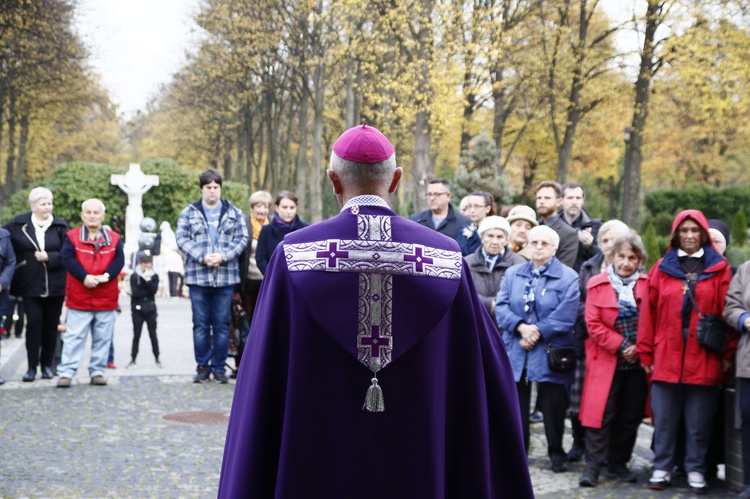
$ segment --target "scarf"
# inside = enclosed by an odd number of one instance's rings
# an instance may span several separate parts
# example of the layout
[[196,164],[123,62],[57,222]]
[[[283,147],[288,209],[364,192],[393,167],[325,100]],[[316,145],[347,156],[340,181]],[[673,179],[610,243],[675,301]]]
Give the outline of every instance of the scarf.
[[251,215],[250,217],[252,233],[252,239],[257,240],[263,225],[267,225],[269,222],[267,216],[262,224],[255,217]]
[[639,276],[639,271],[637,270],[629,278],[623,278],[617,275],[614,269],[613,265],[608,265],[607,270],[608,277],[617,295],[619,311],[619,316],[628,317],[638,314],[638,310],[634,295],[634,288]]
[[39,249],[39,251],[45,251],[45,235],[46,231],[51,225],[53,221],[53,217],[51,214],[45,221],[39,220],[32,212],[31,216],[31,220],[35,231],[35,235]]
[[531,323],[531,317],[535,307],[535,289],[539,279],[543,275],[544,275],[551,265],[552,259],[537,269],[532,266],[530,279],[528,281],[525,288],[523,298],[525,303],[524,310],[527,314],[528,321]]

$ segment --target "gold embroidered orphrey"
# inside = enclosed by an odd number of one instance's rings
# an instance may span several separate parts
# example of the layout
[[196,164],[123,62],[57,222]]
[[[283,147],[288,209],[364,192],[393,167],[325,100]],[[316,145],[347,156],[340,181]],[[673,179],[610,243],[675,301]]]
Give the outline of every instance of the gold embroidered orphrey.
[[428,276],[451,279],[460,279],[462,261],[460,252],[439,249],[417,244],[393,242],[391,231],[391,216],[359,215],[359,208],[355,205],[350,212],[357,215],[358,240],[330,239],[308,243],[284,245],[285,257],[289,271],[307,271],[350,272],[359,274],[357,347],[358,359],[374,373],[363,408],[373,412],[382,412],[384,408],[382,389],[378,384],[377,373],[390,363],[394,342],[392,323],[393,302],[392,293],[394,275]]

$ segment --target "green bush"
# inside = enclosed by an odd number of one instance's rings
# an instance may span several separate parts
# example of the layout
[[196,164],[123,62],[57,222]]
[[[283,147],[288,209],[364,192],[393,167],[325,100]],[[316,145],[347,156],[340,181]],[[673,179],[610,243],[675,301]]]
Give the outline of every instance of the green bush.
[[750,259],[750,246],[745,246],[741,247],[733,244],[727,249],[726,254],[727,258],[732,266],[737,267]]
[[748,225],[744,210],[741,206],[732,219],[731,234],[731,243],[741,247],[747,246],[748,236],[747,231]]
[[[665,214],[673,217],[682,210],[689,209],[696,209],[702,211],[707,219],[715,218],[728,221],[733,219],[735,207],[742,207],[750,205],[750,188],[735,186],[724,188],[719,188],[703,185],[699,185],[681,189],[660,189],[649,192],[644,199],[644,204],[651,216],[656,216],[660,214]],[[657,226],[657,233],[661,232]]]
[[661,256],[658,240],[655,229],[653,225],[649,225],[645,232],[643,239],[644,244],[648,257],[646,264],[647,269],[651,269],[652,267]]
[[[74,162],[61,165],[54,169],[50,178],[33,184],[13,195],[10,199],[8,205],[0,210],[0,221],[4,224],[11,220],[15,215],[29,211],[28,194],[33,187],[42,186],[49,188],[54,196],[54,213],[68,222],[71,227],[80,225],[80,207],[84,200],[94,197],[101,199],[106,207],[105,224],[110,224],[114,230],[122,233],[124,228],[124,217],[128,201],[125,192],[110,183],[111,174],[124,174],[128,168],[99,164]],[[174,229],[179,214],[188,204],[200,199],[198,180],[201,172],[184,170],[172,160],[155,159],[142,163],[141,168],[146,175],[159,175],[159,185],[151,188],[143,197],[142,207],[145,216],[153,218],[159,224],[163,221],[168,221]],[[240,209],[247,212],[248,186],[236,182],[224,181],[222,187],[222,197],[228,199]]]

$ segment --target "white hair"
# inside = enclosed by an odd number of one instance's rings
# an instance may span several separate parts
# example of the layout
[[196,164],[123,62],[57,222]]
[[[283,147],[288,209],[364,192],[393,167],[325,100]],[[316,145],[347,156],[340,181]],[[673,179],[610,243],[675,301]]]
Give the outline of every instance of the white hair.
[[34,204],[40,200],[40,199],[47,198],[51,201],[53,200],[53,196],[52,192],[48,189],[44,187],[37,187],[32,189],[29,193],[28,197],[28,201],[30,205]]
[[529,241],[533,240],[535,235],[545,235],[550,237],[552,244],[555,248],[559,248],[560,238],[558,233],[554,230],[548,226],[543,225],[539,225],[531,229],[528,237]]
[[333,152],[331,153],[330,166],[331,170],[336,172],[342,183],[347,184],[353,183],[357,184],[366,183],[383,183],[392,181],[397,165],[395,152],[387,159],[381,162],[364,164],[348,160],[340,157]]
[[102,209],[102,213],[106,213],[106,208],[104,204],[100,199],[96,198],[90,198],[83,202],[81,206],[81,210],[84,211],[86,206],[89,202],[95,202],[99,203]]
[[604,223],[599,229],[597,237],[597,244],[601,245],[601,240],[604,234],[614,230],[621,236],[628,234],[630,232],[630,228],[623,222],[617,219],[611,219]]

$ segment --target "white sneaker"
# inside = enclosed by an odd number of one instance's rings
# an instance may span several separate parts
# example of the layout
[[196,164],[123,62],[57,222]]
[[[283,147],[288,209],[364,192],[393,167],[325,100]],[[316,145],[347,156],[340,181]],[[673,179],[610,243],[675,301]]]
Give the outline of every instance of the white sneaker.
[[707,484],[704,477],[703,473],[693,471],[688,473],[688,484],[691,490],[691,491],[701,493],[707,489]]
[[670,485],[671,477],[671,473],[667,471],[663,470],[654,470],[650,479],[648,487],[654,490],[662,490]]
[[129,364],[125,367],[128,369],[130,369],[136,367],[136,362],[133,360],[131,360]]

